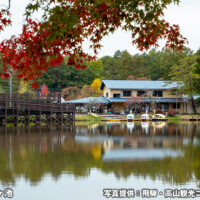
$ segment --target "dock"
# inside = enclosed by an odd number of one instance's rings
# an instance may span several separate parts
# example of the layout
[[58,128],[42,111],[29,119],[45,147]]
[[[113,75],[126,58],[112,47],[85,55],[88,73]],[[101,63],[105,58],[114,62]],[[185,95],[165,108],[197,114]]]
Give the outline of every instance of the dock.
[[17,93],[13,94],[4,93],[0,93],[0,125],[5,125],[6,127],[8,123],[13,123],[15,127],[22,123],[28,125],[32,124],[36,125],[41,124],[53,126],[51,125],[63,125],[66,123],[74,123],[75,119],[75,107],[73,104],[69,104],[61,103],[61,93],[49,94],[44,96],[34,93],[25,93],[21,94]]

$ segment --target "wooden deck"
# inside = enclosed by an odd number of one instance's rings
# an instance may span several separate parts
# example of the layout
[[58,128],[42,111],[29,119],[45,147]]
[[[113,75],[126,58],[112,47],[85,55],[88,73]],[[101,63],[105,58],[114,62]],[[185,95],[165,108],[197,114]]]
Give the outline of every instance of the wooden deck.
[[67,123],[75,121],[75,107],[73,104],[69,104],[61,103],[61,94],[49,94],[46,96],[42,96],[38,94],[25,93],[23,94],[15,94],[9,95],[11,94],[0,93],[0,125],[7,125],[7,123],[14,123],[15,126],[18,126],[19,123],[24,123],[29,126],[30,122],[36,124],[40,123],[47,124],[57,124],[62,125],[67,122]]

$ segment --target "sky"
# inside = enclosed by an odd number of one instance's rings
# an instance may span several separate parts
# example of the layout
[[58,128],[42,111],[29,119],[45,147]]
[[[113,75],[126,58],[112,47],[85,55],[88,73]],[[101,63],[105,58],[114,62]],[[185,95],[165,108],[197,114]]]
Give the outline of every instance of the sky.
[[[165,10],[165,19],[172,24],[178,24],[184,37],[186,37],[189,43],[187,46],[195,51],[200,48],[200,0],[181,0],[179,6],[172,4]],[[96,57],[100,58],[107,55],[112,56],[118,50],[124,51],[122,50],[128,50],[129,53],[133,55],[133,54],[140,53],[136,48],[136,47],[132,45],[131,34],[130,32],[126,32],[119,29],[112,34],[110,34],[103,39],[101,43],[103,46]],[[11,0],[11,8],[12,18],[13,24],[12,22],[12,27],[8,27],[5,31],[0,33],[0,40],[7,39],[12,35],[20,34],[24,19],[23,14],[25,10],[25,7],[30,0]],[[89,42],[85,41],[83,45],[84,51],[92,55],[92,51],[89,47]],[[0,0],[0,5],[7,4],[7,0]],[[163,41],[160,41],[160,48],[164,47]],[[34,17],[39,18],[40,14],[36,15]]]

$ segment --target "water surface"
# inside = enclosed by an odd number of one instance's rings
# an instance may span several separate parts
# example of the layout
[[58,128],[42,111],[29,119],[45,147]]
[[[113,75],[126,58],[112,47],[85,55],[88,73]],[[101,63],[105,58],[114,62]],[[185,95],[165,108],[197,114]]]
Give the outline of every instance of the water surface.
[[[188,188],[199,189],[200,185],[200,124],[196,123],[152,123],[148,122],[136,123],[113,123],[85,125],[77,125],[74,127],[62,128],[47,128],[43,127],[31,128],[0,128],[0,190],[9,187],[14,189],[14,199],[19,200],[33,200],[37,199],[46,200],[64,199],[77,200],[103,200],[108,198],[103,196],[103,189],[107,188],[114,189],[119,189],[124,188],[138,190],[145,188],[155,188],[161,191],[168,188],[175,189]],[[155,199],[164,199],[162,194]],[[141,197],[136,197],[133,199],[141,199]]]

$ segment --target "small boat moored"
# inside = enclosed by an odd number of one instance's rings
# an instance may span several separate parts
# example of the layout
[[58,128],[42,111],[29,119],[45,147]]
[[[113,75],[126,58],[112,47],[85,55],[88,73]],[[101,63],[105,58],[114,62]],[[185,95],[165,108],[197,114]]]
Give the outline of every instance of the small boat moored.
[[141,116],[141,120],[144,121],[150,121],[150,117],[148,113],[147,112],[146,110],[146,114],[142,114]]
[[127,121],[134,121],[135,117],[135,115],[131,113],[127,115]]
[[168,120],[166,116],[162,114],[155,114],[154,116],[153,114],[152,121],[167,121]]

